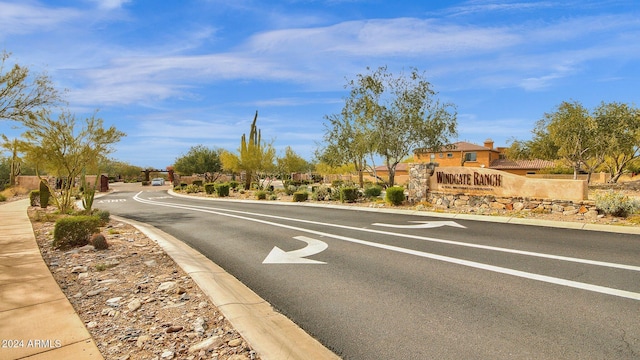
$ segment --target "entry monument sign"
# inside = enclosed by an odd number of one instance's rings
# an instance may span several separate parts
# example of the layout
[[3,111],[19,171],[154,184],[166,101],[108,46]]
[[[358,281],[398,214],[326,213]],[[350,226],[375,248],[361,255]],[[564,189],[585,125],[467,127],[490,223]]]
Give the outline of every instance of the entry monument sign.
[[[473,196],[493,196],[503,198],[525,198],[581,201],[588,199],[588,187],[586,181],[580,180],[534,179],[501,171],[483,168],[461,167],[436,167],[432,171],[432,175],[429,176],[428,171],[422,171],[420,166],[410,166],[410,197],[412,192],[411,187],[428,184],[428,192],[435,193],[463,194]],[[423,199],[412,199],[417,202]],[[418,190],[418,194],[423,192]],[[425,177],[420,179],[421,175]]]

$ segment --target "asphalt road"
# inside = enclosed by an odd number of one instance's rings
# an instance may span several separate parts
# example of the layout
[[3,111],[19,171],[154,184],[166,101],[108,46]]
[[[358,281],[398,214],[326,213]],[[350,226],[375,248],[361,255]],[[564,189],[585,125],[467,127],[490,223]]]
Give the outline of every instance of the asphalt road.
[[640,359],[640,240],[638,236],[588,231],[433,218],[413,215],[293,205],[278,205],[273,202],[245,203],[225,201],[207,201],[174,197],[149,187],[130,192],[117,192],[96,200],[96,207],[108,210],[113,214],[150,224],[184,241],[222,267],[344,359]]

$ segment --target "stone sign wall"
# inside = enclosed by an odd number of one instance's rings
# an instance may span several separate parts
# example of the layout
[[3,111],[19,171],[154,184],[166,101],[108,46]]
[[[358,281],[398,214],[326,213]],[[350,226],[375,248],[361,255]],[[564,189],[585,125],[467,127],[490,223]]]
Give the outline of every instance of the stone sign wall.
[[[409,200],[413,202],[428,201],[428,193],[458,194],[468,196],[490,196],[502,198],[523,198],[580,201],[588,199],[588,187],[585,180],[561,180],[533,179],[500,171],[483,168],[457,167],[429,168],[429,164],[416,163],[409,165],[410,180],[409,185]],[[432,171],[432,176],[428,173]]]

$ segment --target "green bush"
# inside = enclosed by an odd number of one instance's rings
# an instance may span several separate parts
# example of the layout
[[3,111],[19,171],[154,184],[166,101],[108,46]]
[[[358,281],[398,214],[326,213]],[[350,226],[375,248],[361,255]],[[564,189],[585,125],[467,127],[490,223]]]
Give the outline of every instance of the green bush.
[[606,214],[618,217],[627,217],[640,209],[640,202],[621,193],[610,190],[606,192],[598,194],[595,200],[596,208],[600,211]]
[[39,205],[39,201],[40,197],[39,190],[32,190],[29,195],[30,202],[30,206],[32,206],[34,207]]
[[193,180],[192,183],[192,185],[195,185],[201,187],[203,186],[203,180]]
[[215,183],[207,183],[203,185],[206,193],[210,195],[214,193],[215,191]]
[[230,186],[228,183],[223,183],[219,184],[216,184],[215,189],[216,193],[221,197],[227,197],[229,196],[229,192]]
[[336,188],[341,187],[344,183],[344,181],[342,180],[333,180],[331,184],[332,184],[332,187]]
[[230,181],[229,184],[230,188],[234,190],[236,190],[238,188],[239,184],[239,182],[235,181]]
[[393,205],[400,205],[404,202],[405,198],[404,192],[404,188],[400,186],[393,186],[395,187],[391,187],[386,190],[386,201],[392,204]]
[[354,187],[342,187],[340,190],[340,201],[344,203],[344,202],[351,203],[356,202],[359,196],[359,189]]
[[50,196],[50,192],[49,188],[46,183],[45,180],[41,180],[39,185],[40,203],[40,207],[43,208],[47,208],[49,203]]
[[278,200],[278,196],[276,194],[273,194],[269,195],[269,200]]
[[55,249],[67,249],[87,245],[92,234],[98,232],[100,223],[100,219],[95,216],[72,216],[60,218],[56,221],[53,235],[54,239],[52,244]]
[[267,196],[267,192],[262,190],[260,190],[255,192],[255,195],[258,200],[266,200]]
[[329,187],[325,186],[320,186],[315,189],[315,190],[312,195],[312,198],[317,201],[327,201],[331,199],[331,190]]
[[2,194],[0,194],[0,202],[5,202],[7,200],[6,196],[5,196]]
[[371,198],[380,196],[382,192],[382,188],[379,186],[372,186],[365,189],[364,194],[366,198]]
[[294,193],[293,194],[293,202],[304,202],[308,200],[308,193],[305,191],[298,191]]

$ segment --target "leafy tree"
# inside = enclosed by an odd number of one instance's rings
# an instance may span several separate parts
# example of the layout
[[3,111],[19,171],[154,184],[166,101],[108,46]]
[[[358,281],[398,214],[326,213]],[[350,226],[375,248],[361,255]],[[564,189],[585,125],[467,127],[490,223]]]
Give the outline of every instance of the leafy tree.
[[214,176],[222,170],[222,163],[220,159],[220,154],[221,150],[213,148],[208,148],[203,145],[198,145],[193,147],[184,155],[176,159],[174,165],[174,170],[180,174],[185,175],[200,174],[204,174],[207,182],[211,182],[215,180]]
[[112,176],[115,176],[126,181],[137,180],[139,177],[143,168],[138,166],[132,165],[126,162],[119,161],[112,159],[106,159],[105,162],[100,165],[100,169],[105,172]]
[[[394,186],[395,172],[397,165],[413,151],[419,148],[431,150],[438,149],[450,142],[450,138],[458,133],[454,106],[450,104],[442,104],[434,98],[436,94],[432,89],[424,74],[413,67],[409,74],[402,73],[396,77],[387,71],[386,66],[373,71],[367,67],[369,73],[356,75],[356,79],[349,81],[347,87],[352,88],[341,115],[330,117],[331,124],[325,138],[339,135],[343,142],[329,145],[338,149],[327,148],[339,155],[346,148],[354,151],[359,162],[372,153],[381,155],[389,172],[389,185]],[[355,168],[360,169],[363,163],[358,163]]]
[[348,98],[340,114],[334,114],[324,117],[329,123],[325,125],[325,136],[324,134],[325,147],[319,152],[318,157],[321,161],[333,167],[337,167],[346,163],[351,164],[358,175],[360,187],[364,186],[364,172],[368,169],[367,157],[374,152],[374,145],[372,141],[372,132],[365,122],[360,120],[354,107],[353,98]]
[[606,103],[602,102],[593,112],[593,116],[600,128],[598,140],[602,142],[606,156],[604,160],[606,166],[612,177],[611,182],[615,183],[634,160],[640,158],[640,110],[623,103]]
[[72,190],[75,180],[81,175],[89,171],[98,171],[98,165],[112,150],[111,145],[117,143],[124,134],[112,126],[107,129],[103,128],[103,120],[93,115],[85,120],[83,126],[79,131],[76,127],[76,116],[66,111],[60,114],[57,119],[52,119],[48,111],[39,111],[22,120],[25,130],[20,147],[28,159],[35,164],[39,172],[43,170],[48,174],[65,180],[62,185],[60,197],[53,196],[53,199],[58,209],[62,212],[66,212],[71,209],[73,205]]
[[531,144],[531,154],[544,159],[554,159],[558,158],[566,160],[574,170],[574,179],[577,179],[577,174],[584,166],[591,170],[603,163],[603,154],[602,144],[598,142],[598,124],[585,108],[579,102],[562,102],[553,113],[545,113],[544,118],[538,121],[534,130],[534,137]]
[[277,158],[277,164],[278,172],[283,175],[288,177],[293,173],[303,173],[308,171],[311,169],[311,165],[303,158],[297,154],[295,152],[289,145],[285,150],[284,156]]
[[227,151],[223,151],[220,157],[222,162],[223,168],[236,173],[245,171],[245,189],[250,189],[252,181],[260,182],[260,176],[275,171],[275,150],[271,143],[262,142],[261,133],[256,124],[258,116],[257,110],[251,126],[248,140],[245,133],[241,138],[241,144],[239,150],[239,156]]
[[8,70],[6,67],[10,54],[3,50],[0,54],[0,119],[5,119],[17,121],[22,121],[27,119],[37,111],[60,103],[60,96],[53,86],[49,77],[45,74],[37,75],[34,77],[30,77],[28,68],[16,64]]

